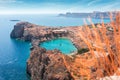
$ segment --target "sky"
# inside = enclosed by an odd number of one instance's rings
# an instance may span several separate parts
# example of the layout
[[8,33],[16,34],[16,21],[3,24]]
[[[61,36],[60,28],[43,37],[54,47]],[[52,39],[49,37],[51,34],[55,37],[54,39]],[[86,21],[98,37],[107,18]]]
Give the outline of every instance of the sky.
[[0,14],[51,14],[71,12],[86,12],[101,11],[115,11],[120,10],[120,0],[0,0]]

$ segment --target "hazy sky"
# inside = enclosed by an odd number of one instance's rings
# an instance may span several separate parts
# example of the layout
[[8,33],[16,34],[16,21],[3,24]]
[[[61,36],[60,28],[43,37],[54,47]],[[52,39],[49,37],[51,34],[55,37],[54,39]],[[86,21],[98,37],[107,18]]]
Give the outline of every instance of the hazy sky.
[[21,14],[28,13],[34,14],[32,13],[42,13],[40,14],[47,13],[58,13],[73,12],[85,12],[100,11],[108,11],[112,10],[112,11],[116,10],[120,10],[120,0],[0,0],[0,14],[19,14],[17,13]]

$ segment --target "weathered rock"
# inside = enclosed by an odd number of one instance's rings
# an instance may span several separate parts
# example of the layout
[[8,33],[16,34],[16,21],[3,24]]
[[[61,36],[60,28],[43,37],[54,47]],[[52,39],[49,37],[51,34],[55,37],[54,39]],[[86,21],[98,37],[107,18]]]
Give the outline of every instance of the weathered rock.
[[22,38],[24,33],[24,29],[27,27],[30,27],[28,28],[32,27],[32,24],[31,24],[27,22],[21,22],[19,23],[18,23],[15,25],[13,30],[12,31],[10,36],[13,38]]
[[32,49],[30,57],[28,61],[27,62],[27,72],[31,77],[32,80],[73,80],[70,74],[65,66],[63,62],[63,60],[61,56],[62,54],[58,51],[53,50],[55,51],[47,51],[44,49],[38,47],[34,47],[36,48]]
[[66,37],[68,34],[69,33],[65,30],[63,30],[59,28],[49,28],[44,26],[40,26],[26,22],[19,22],[21,23],[17,23],[14,27],[13,31],[11,33],[11,38],[17,38],[22,39],[26,41],[31,41],[35,39],[41,40],[39,41],[42,42],[44,41],[53,39],[61,37]]

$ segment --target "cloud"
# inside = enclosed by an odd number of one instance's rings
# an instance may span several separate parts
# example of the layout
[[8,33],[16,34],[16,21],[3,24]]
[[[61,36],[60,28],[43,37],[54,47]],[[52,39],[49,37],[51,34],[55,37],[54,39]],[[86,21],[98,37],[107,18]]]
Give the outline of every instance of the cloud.
[[0,6],[0,9],[3,9],[7,7]]
[[0,0],[0,4],[5,4],[18,3],[23,3],[23,1],[19,0]]
[[[16,7],[16,5],[22,5],[24,2],[21,0],[0,0],[0,9],[5,9],[15,6],[13,7]],[[0,10],[0,11],[1,11],[2,10]]]
[[93,4],[97,3],[99,0],[94,0],[90,2],[86,5],[91,6]]
[[107,9],[110,10],[108,9],[113,9],[114,8],[115,10],[116,7],[120,7],[120,3],[116,2],[116,3],[105,5],[107,6],[103,6],[103,8],[107,10]]
[[[105,0],[77,0],[79,1],[75,0],[75,2],[72,2],[74,1],[68,3],[66,2],[59,2],[63,0],[58,0],[58,3],[57,0],[38,0],[40,1],[36,0],[0,0],[0,13],[10,13],[8,14],[12,13],[10,14],[15,13],[22,13],[20,14],[25,13],[57,13],[72,12],[88,12],[97,11],[95,10],[99,11],[103,11],[108,10],[106,11],[117,9],[115,8],[120,9],[120,5],[119,0],[107,0],[109,1]],[[68,1],[70,0],[65,0]]]

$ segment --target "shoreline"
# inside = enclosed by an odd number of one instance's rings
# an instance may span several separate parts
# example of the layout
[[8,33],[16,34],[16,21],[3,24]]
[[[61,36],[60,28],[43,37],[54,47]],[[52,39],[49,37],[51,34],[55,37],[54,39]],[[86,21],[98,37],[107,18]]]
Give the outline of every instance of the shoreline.
[[[66,37],[59,37],[61,38],[51,39],[53,40],[62,39],[63,39],[71,41],[72,44],[76,49],[77,50],[69,53],[63,53],[58,49],[56,50],[59,50],[62,54],[67,55],[73,55],[77,54],[78,50],[78,49],[75,45],[71,40],[72,39],[70,39]],[[47,41],[40,42],[39,45],[44,42],[50,41],[52,40],[47,40]],[[45,49],[47,50],[46,47]],[[39,47],[41,47],[40,45]],[[42,48],[44,48],[43,46]],[[55,50],[54,48],[53,50]]]

